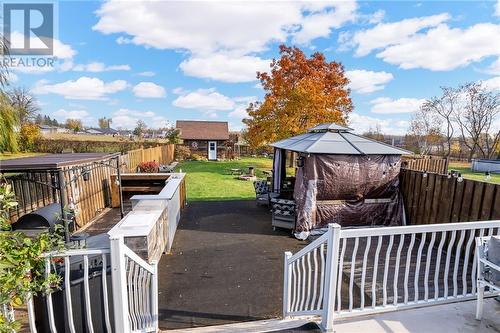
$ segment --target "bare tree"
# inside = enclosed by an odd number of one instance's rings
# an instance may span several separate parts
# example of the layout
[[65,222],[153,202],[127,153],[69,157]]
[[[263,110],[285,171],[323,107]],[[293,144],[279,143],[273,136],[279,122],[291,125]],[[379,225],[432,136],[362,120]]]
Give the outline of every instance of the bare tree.
[[40,109],[36,99],[27,88],[15,88],[8,92],[8,97],[10,101],[11,106],[18,111],[19,115],[19,120],[21,124],[35,121],[37,115]]
[[422,106],[413,116],[410,122],[410,127],[406,139],[414,143],[408,142],[409,145],[415,146],[420,154],[425,155],[431,153],[432,147],[442,142],[442,137],[440,129],[439,120],[436,114],[425,110]]
[[466,84],[460,87],[460,107],[455,108],[454,115],[454,119],[458,124],[464,144],[470,149],[469,158],[471,160],[477,150],[480,152],[483,158],[491,158],[495,152],[495,149],[499,143],[500,137],[500,130],[493,128],[493,125],[500,113],[500,94],[485,88],[482,83],[475,82]]
[[447,87],[441,87],[442,91],[442,95],[438,97],[436,96],[426,100],[422,106],[422,110],[427,113],[432,113],[436,114],[443,119],[446,125],[446,137],[447,149],[446,156],[449,156],[451,152],[452,139],[454,134],[453,119],[458,100],[459,93],[458,89],[451,88]]
[[110,128],[110,124],[112,123],[112,119],[110,118],[103,117],[98,119],[98,124],[101,129]]

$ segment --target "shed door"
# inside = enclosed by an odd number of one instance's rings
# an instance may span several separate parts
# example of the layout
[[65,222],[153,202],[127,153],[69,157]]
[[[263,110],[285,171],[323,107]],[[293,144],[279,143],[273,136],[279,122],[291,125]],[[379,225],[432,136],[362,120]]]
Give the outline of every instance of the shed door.
[[208,159],[211,160],[216,160],[217,158],[217,145],[216,141],[209,141],[208,144]]

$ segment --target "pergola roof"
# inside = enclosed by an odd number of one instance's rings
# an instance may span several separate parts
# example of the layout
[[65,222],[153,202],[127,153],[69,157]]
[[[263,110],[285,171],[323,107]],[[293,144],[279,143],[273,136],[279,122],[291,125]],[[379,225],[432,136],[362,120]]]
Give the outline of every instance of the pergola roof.
[[297,152],[323,154],[361,155],[395,155],[412,154],[412,152],[351,133],[352,129],[332,123],[325,123],[310,129],[308,133],[303,134],[275,142],[271,146],[278,148]]
[[119,153],[72,153],[68,154],[48,154],[23,158],[18,158],[0,161],[0,172],[15,171],[48,170],[62,169],[62,167],[98,161],[111,158],[120,155]]

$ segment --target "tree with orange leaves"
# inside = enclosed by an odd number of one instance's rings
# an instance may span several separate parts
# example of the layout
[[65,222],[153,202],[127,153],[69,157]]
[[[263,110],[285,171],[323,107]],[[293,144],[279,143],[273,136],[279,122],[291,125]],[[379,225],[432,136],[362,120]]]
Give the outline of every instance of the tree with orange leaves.
[[266,93],[264,101],[251,103],[247,109],[249,117],[242,121],[247,125],[249,142],[252,147],[256,148],[284,138],[306,132],[308,128],[324,122],[346,123],[348,115],[353,110],[353,104],[349,95],[350,91],[347,87],[349,81],[345,76],[343,67],[339,62],[327,62],[323,53],[313,53],[309,59],[299,48],[280,45],[281,58],[272,60],[270,73],[256,72]]

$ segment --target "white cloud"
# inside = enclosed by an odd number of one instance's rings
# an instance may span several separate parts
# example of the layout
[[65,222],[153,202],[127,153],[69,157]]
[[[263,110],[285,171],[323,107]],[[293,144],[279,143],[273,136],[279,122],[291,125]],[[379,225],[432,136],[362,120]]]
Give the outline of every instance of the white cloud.
[[149,71],[145,71],[143,72],[137,73],[137,75],[147,77],[151,77],[155,76],[155,72]]
[[187,75],[200,78],[204,78],[227,82],[248,82],[256,80],[256,72],[270,71],[270,60],[254,56],[233,56],[218,53],[220,54],[213,54],[202,57],[195,56],[183,61],[180,65],[181,70]]
[[[205,54],[223,51],[234,51],[241,55],[264,50],[270,41],[284,42],[290,37],[295,37],[296,42],[307,43],[314,38],[327,36],[332,28],[336,28],[348,21],[354,19],[356,6],[354,1],[324,2],[258,2],[252,3],[240,2],[134,2],[133,7],[127,1],[108,1],[101,6],[97,13],[100,21],[92,28],[105,34],[122,33],[127,35],[118,37],[117,43],[132,43],[160,49],[184,49],[196,54]],[[307,19],[310,15],[315,19]]]
[[392,99],[385,97],[380,97],[370,101],[371,106],[371,112],[381,114],[412,113],[419,109],[421,105],[425,102],[425,99],[407,98]]
[[112,123],[114,128],[133,129],[136,125],[139,119],[140,120],[144,121],[149,127],[154,128],[158,128],[167,126],[168,122],[166,118],[158,115],[154,112],[150,111],[141,111],[124,108],[121,108],[113,113],[111,117],[112,119]]
[[329,36],[332,29],[338,28],[350,21],[355,20],[357,5],[355,1],[340,1],[335,4],[334,2],[332,7],[321,8],[317,11],[303,17],[300,30],[293,35],[293,43],[306,44],[315,39],[321,37],[325,38]]
[[373,71],[365,70],[352,70],[344,72],[350,81],[349,87],[354,91],[360,93],[369,93],[380,90],[384,89],[385,85],[389,82],[394,78],[392,74],[384,71],[377,72]]
[[498,75],[500,75],[500,56],[488,67],[489,68],[485,71],[491,74]]
[[97,72],[118,71],[128,71],[131,69],[129,65],[112,65],[108,66],[103,63],[99,62],[90,62],[92,63],[85,64],[81,64],[75,65],[72,69],[75,71]]
[[382,133],[386,134],[397,135],[404,135],[407,131],[409,126],[409,122],[405,120],[397,119],[383,119],[362,115],[354,112],[349,115],[349,127],[353,128],[356,133],[362,134],[369,131],[371,129],[375,129],[378,125],[380,128]]
[[12,83],[13,83],[17,82],[19,78],[18,77],[14,72],[10,71],[7,74],[7,82]]
[[210,89],[201,89],[181,95],[174,100],[172,104],[177,107],[182,108],[204,110],[210,110],[214,111],[217,110],[226,111],[231,110],[235,107],[235,102],[230,98],[217,92],[214,88]]
[[145,98],[162,98],[166,96],[166,93],[164,88],[163,87],[152,82],[140,82],[140,83],[134,86],[133,88],[133,92],[136,97]]
[[77,79],[54,84],[50,84],[45,80],[41,80],[36,83],[32,91],[36,94],[56,94],[61,95],[68,99],[97,100],[101,100],[106,99],[107,95],[115,93],[126,89],[127,85],[126,81],[122,80],[117,80],[106,83],[97,78],[87,77],[84,76]]
[[497,0],[495,7],[495,16],[500,16],[500,0]]
[[450,15],[446,13],[437,15],[405,19],[397,22],[385,23],[379,23],[374,27],[369,29],[358,31],[351,36],[344,34],[340,36],[340,42],[352,47],[356,47],[355,56],[365,56],[374,50],[384,48],[391,45],[395,45],[404,42],[416,34],[420,30],[436,26],[450,19]]
[[[66,65],[71,63],[72,59],[77,53],[69,44],[65,44],[57,39],[53,39],[53,56],[57,58],[57,60],[54,64],[54,66],[17,66],[12,68],[13,70],[24,73],[33,74],[40,74],[49,72]],[[11,44],[24,45],[24,35],[18,31],[14,31],[11,35]],[[31,37],[30,40],[31,45],[36,45],[40,43],[37,37]],[[23,57],[16,57],[17,58],[25,58]]]
[[94,119],[90,114],[90,113],[84,110],[72,110],[60,109],[52,113],[52,116],[55,117],[58,121],[63,122],[67,120],[68,119],[76,119],[81,120],[84,125],[88,125],[91,121],[92,123]]
[[237,106],[234,110],[228,114],[229,117],[234,118],[242,119],[248,117],[248,114],[246,110],[248,105],[246,105],[242,104],[242,105]]
[[490,79],[484,80],[483,83],[487,89],[494,90],[499,90],[500,92],[500,76],[498,76]]
[[500,55],[500,43],[493,42],[491,41],[500,40],[500,25],[488,23],[480,23],[464,29],[456,28],[451,28],[444,24],[439,25],[423,34],[417,34],[412,37],[395,45],[390,46],[381,52],[376,56],[391,64],[398,65],[403,69],[422,68],[433,70],[450,70],[476,62],[493,55]]

